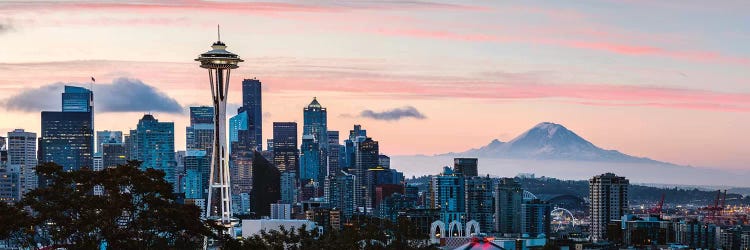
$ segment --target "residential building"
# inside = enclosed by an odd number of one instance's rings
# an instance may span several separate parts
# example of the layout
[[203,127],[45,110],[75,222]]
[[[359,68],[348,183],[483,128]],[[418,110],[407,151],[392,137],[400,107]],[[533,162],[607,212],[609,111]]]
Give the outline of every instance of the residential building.
[[628,212],[628,193],[629,181],[625,177],[621,177],[611,173],[604,174],[595,176],[589,180],[589,196],[590,202],[589,211],[591,220],[590,231],[591,238],[595,242],[606,240],[607,232],[607,226],[611,220],[617,220]]

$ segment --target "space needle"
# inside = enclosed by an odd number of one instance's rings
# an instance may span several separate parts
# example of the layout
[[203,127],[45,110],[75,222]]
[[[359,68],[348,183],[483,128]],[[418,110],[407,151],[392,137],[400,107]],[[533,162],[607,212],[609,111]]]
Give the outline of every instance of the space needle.
[[[228,151],[226,139],[226,108],[230,77],[231,70],[238,68],[238,63],[244,61],[239,56],[226,50],[227,45],[220,41],[220,32],[217,25],[217,30],[218,40],[211,46],[211,50],[201,54],[195,61],[201,62],[200,67],[208,70],[209,79],[212,96],[214,111],[214,130],[213,137],[214,141],[213,146],[210,171],[208,197],[206,204],[206,219],[213,220],[227,228],[227,231],[230,236],[234,236],[232,225],[231,197],[229,163]],[[214,204],[214,195],[220,196],[219,204]]]

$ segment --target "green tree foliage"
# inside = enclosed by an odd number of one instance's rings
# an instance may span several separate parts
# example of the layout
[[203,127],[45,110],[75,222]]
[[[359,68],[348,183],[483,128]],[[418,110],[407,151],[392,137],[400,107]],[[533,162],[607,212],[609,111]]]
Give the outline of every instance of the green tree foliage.
[[319,235],[317,230],[309,230],[304,227],[294,230],[289,230],[283,227],[278,230],[264,231],[245,239],[225,244],[225,249],[267,249],[271,250],[284,249],[401,249],[409,250],[425,249],[438,249],[429,243],[427,236],[416,234],[416,228],[406,220],[402,220],[397,223],[372,217],[362,216],[356,216],[340,230],[336,230],[329,227],[325,229],[323,234]]
[[[163,179],[165,173],[151,169],[140,171],[138,162],[129,162],[128,164],[99,171],[84,169],[78,171],[66,172],[58,165],[51,163],[44,164],[37,167],[37,173],[42,181],[40,187],[28,193],[21,202],[21,206],[33,211],[32,215],[7,228],[11,231],[21,231],[25,228],[34,228],[33,234],[26,234],[27,241],[48,245],[64,246],[70,249],[97,249],[102,242],[106,242],[110,249],[196,249],[202,247],[204,236],[213,236],[212,232],[200,219],[200,209],[193,205],[186,205],[177,203],[170,184]],[[104,195],[96,195],[92,192],[97,185],[103,187]],[[18,209],[17,216],[25,216],[22,211]]]

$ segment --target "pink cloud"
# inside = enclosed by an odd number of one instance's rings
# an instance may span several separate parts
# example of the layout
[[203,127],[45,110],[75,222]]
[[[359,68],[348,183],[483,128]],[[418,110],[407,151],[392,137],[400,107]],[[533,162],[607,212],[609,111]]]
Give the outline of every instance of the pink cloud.
[[[345,93],[349,96],[360,96],[364,98],[389,98],[393,99],[408,98],[458,98],[492,100],[529,100],[540,99],[597,106],[650,107],[727,112],[750,112],[750,93],[731,93],[706,90],[652,86],[616,85],[603,83],[565,82],[557,81],[547,73],[535,73],[525,74],[501,72],[478,74],[474,77],[443,76],[430,74],[393,74],[386,67],[357,60],[335,61],[340,59],[314,61],[280,58],[265,58],[259,59],[245,58],[249,63],[235,72],[233,76],[243,77],[256,76],[266,84],[266,92],[270,95],[329,92]],[[105,82],[123,74],[118,72],[128,72],[128,77],[137,78],[150,83],[178,97],[182,94],[194,94],[196,89],[205,89],[204,75],[191,63],[129,62],[125,61],[74,61],[26,64],[0,64],[0,74],[10,76],[0,80],[0,86],[6,87],[4,93],[12,94],[20,88],[37,86],[59,81],[85,81],[91,75],[97,76],[97,80]],[[38,72],[50,72],[39,77],[32,85],[24,76]],[[241,91],[236,79],[231,87],[233,91]],[[340,64],[346,67],[334,67]]]
[[[681,51],[652,46],[610,42],[594,42],[577,40],[555,39],[544,37],[518,35],[514,36],[503,36],[481,33],[460,33],[441,30],[415,29],[400,29],[379,28],[361,31],[367,33],[372,33],[380,35],[445,40],[476,42],[519,43],[526,43],[565,47],[570,48],[611,53],[626,56],[654,56],[694,62],[709,63],[725,63],[745,65],[750,65],[750,58],[737,57],[722,54],[717,52],[709,51]],[[602,36],[616,36],[605,32],[593,33]]]
[[98,10],[133,11],[164,11],[173,10],[233,12],[244,13],[277,12],[329,12],[359,9],[442,9],[479,11],[488,9],[484,7],[466,5],[435,3],[418,1],[376,2],[360,2],[326,3],[306,2],[306,4],[277,2],[241,2],[219,1],[190,0],[160,1],[114,2],[106,1],[76,1],[13,3],[0,4],[0,10],[62,10],[75,11]]

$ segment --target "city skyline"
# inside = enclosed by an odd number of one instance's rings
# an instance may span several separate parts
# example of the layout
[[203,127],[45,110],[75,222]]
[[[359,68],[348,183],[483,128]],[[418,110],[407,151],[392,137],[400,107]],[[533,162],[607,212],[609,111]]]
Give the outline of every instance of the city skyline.
[[[507,6],[483,2],[464,5],[438,2],[373,3],[349,2],[338,5],[329,2],[293,3],[242,3],[190,1],[171,4],[135,2],[128,4],[62,1],[44,11],[48,16],[31,16],[40,10],[34,3],[0,3],[0,12],[12,12],[0,27],[0,36],[8,44],[0,49],[4,57],[0,65],[3,108],[11,118],[0,121],[2,133],[21,128],[40,134],[39,110],[58,110],[61,84],[48,86],[56,82],[77,82],[88,88],[91,75],[98,80],[93,86],[96,130],[128,131],[149,109],[163,121],[174,121],[176,135],[186,134],[188,106],[210,105],[203,73],[195,70],[191,59],[212,37],[216,21],[193,16],[202,7],[208,17],[227,12],[235,23],[222,23],[223,34],[236,52],[249,60],[233,77],[229,100],[236,108],[241,102],[241,78],[263,80],[264,139],[272,138],[272,122],[303,121],[300,110],[315,96],[330,112],[329,130],[343,130],[362,123],[381,144],[381,152],[389,155],[434,154],[463,151],[484,145],[495,139],[507,141],[538,123],[548,121],[565,125],[603,148],[679,164],[745,171],[749,157],[742,148],[750,136],[740,132],[750,124],[750,93],[742,72],[750,62],[747,49],[730,41],[743,41],[749,34],[721,26],[728,23],[742,23],[741,2],[723,2],[702,13],[713,18],[702,30],[676,27],[698,8],[697,4],[654,3],[606,1],[595,5],[559,7],[529,3],[524,6]],[[116,92],[130,87],[124,97],[154,96],[152,105],[117,106]],[[658,23],[637,31],[623,22],[635,16]],[[513,21],[495,16],[517,10],[524,18]],[[679,22],[668,22],[654,13],[669,10]],[[458,23],[448,23],[435,17],[446,14],[457,18]],[[18,97],[39,97],[39,104],[20,102]],[[122,39],[110,32],[132,32],[136,37]],[[128,11],[148,11],[153,17],[133,16]],[[177,150],[185,147],[184,137],[175,136]],[[40,36],[58,35],[62,39],[44,39]],[[158,62],[146,61],[145,56],[162,59]],[[560,23],[554,28],[544,29],[549,23]],[[348,25],[338,24],[341,20],[351,21]],[[173,29],[183,24],[190,29]]]

